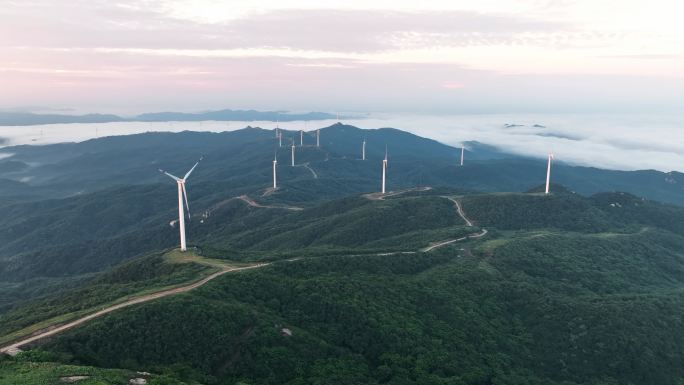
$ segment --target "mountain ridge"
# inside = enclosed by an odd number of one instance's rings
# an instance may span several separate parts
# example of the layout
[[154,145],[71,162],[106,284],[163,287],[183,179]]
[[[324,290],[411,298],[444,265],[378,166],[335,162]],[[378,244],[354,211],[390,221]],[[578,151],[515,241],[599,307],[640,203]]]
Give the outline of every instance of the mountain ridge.
[[42,114],[27,112],[0,112],[0,126],[25,126],[46,124],[85,123],[135,122],[198,121],[238,121],[265,120],[269,121],[320,120],[333,119],[336,115],[322,112],[292,113],[285,111],[268,111],[223,109],[220,110],[190,113],[178,112],[162,112],[144,113],[129,117],[124,117],[112,114],[100,114],[96,113],[80,115],[56,114]]

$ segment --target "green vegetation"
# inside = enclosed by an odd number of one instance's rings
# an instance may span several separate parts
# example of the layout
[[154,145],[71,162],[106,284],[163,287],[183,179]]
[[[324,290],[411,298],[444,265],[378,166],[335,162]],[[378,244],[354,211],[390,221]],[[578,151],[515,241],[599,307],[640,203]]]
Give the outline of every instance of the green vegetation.
[[84,287],[32,302],[0,316],[0,343],[7,342],[45,327],[67,321],[99,309],[105,305],[123,301],[131,296],[159,290],[188,282],[215,271],[217,266],[207,268],[206,264],[184,263],[175,258],[159,252],[151,255],[133,260],[98,276]]
[[[126,383],[134,371],[152,372],[150,384],[328,384],[579,385],[620,384],[668,385],[684,383],[684,208],[652,202],[626,193],[602,193],[587,197],[556,187],[549,196],[537,193],[465,193],[470,189],[524,191],[537,184],[545,163],[527,159],[482,159],[457,168],[452,148],[393,130],[362,131],[348,126],[337,125],[323,131],[323,148],[304,147],[298,154],[298,162],[308,162],[318,175],[316,180],[304,167],[280,167],[281,189],[266,195],[273,147],[273,131],[250,129],[227,133],[148,134],[41,148],[17,148],[15,160],[29,165],[0,164],[0,177],[31,175],[32,185],[15,181],[0,208],[0,344],[146,292],[187,284],[222,268],[252,261],[271,261],[270,266],[223,275],[192,291],[121,309],[42,342],[41,348],[0,360],[0,383],[54,383],[67,374],[92,376],[79,383]],[[680,190],[656,172],[623,173],[558,165],[556,175],[582,194],[625,185],[631,191],[681,202]],[[175,189],[151,168],[186,169],[201,153],[207,156],[190,189],[192,218],[188,223],[189,240],[198,253],[162,252],[177,244]],[[379,157],[387,141],[394,157],[389,172],[391,191],[418,185],[446,186],[427,191],[411,191],[382,200],[371,200],[359,193],[378,190]],[[457,196],[474,226],[466,226],[447,196]],[[369,162],[357,161],[359,141],[369,133]],[[431,243],[465,238],[426,253],[418,251]],[[263,205],[282,208],[255,208],[236,198],[244,194]],[[467,238],[483,229],[489,230],[484,238]],[[175,158],[182,138],[185,158]],[[66,198],[44,200],[53,195]]]
[[[619,243],[605,244],[601,238],[570,235],[518,240],[496,249],[491,256],[462,256],[453,248],[429,254],[381,256],[330,257],[278,263],[267,268],[223,277],[193,292],[120,312],[68,333],[46,348],[73,356],[73,361],[93,365],[155,370],[169,366],[193,368],[184,379],[196,379],[206,383],[231,384],[240,381],[253,384],[321,383],[482,384],[579,384],[610,383],[671,384],[684,378],[681,329],[684,325],[683,259],[679,256],[655,257],[645,245],[661,241],[656,234],[643,234],[601,259],[592,258],[592,250],[614,249]],[[565,252],[558,255],[548,243],[561,247]],[[292,329],[292,337],[283,336],[281,328]],[[152,329],[134,325],[156,325]]]
[[[496,224],[486,238],[452,244],[428,253],[402,254],[345,253],[341,250],[363,250],[363,246],[394,239],[405,251],[414,232],[433,235],[464,228],[448,200],[434,196],[397,197],[384,201],[349,198],[282,217],[257,219],[267,235],[271,226],[294,223],[285,242],[302,251],[303,259],[277,262],[260,269],[225,275],[191,292],[118,311],[59,336],[43,347],[63,363],[168,373],[175,378],[207,384],[320,384],[324,383],[413,384],[536,384],[563,385],[626,384],[667,385],[683,381],[684,312],[684,236],[679,232],[681,208],[647,202],[618,193],[587,198],[568,193],[556,193],[546,197],[534,194],[493,194],[462,197],[467,214],[479,224]],[[392,235],[368,225],[366,233],[338,245],[326,240],[331,256],[318,255],[307,245],[308,223],[317,223],[321,232],[314,239],[336,240],[336,231],[346,231],[339,219],[350,222],[392,218],[397,213],[418,213],[410,231],[388,219]],[[225,209],[272,213],[276,210],[261,210],[230,204]],[[506,217],[520,215],[521,225]]]
[[[211,230],[202,224],[202,214],[239,195],[248,194],[259,202],[314,207],[327,201],[378,190],[379,162],[387,143],[391,150],[392,164],[388,176],[389,190],[425,185],[442,186],[461,191],[525,191],[542,181],[545,163],[539,160],[518,158],[472,142],[465,167],[456,166],[458,151],[448,146],[395,129],[366,130],[337,124],[321,130],[322,147],[302,147],[297,154],[298,163],[307,163],[319,174],[316,180],[305,167],[279,166],[280,189],[274,194],[261,196],[270,182],[271,155],[276,143],[273,131],[253,128],[221,133],[196,132],[140,134],[45,146],[20,146],[5,149],[12,157],[0,160],[0,219],[0,314],[28,301],[84,284],[95,273],[106,270],[134,257],[175,246],[178,232],[168,224],[177,216],[174,187],[155,170],[161,167],[177,173],[182,172],[202,155],[206,157],[189,185],[190,201],[194,217],[190,224],[191,242],[206,249],[215,246],[222,253],[245,250],[236,239],[223,239],[228,233],[218,231],[215,239],[204,239]],[[653,171],[623,172],[569,166],[558,163],[553,178],[584,194],[619,189],[663,201],[684,202],[676,181],[682,176],[676,173],[665,174]],[[359,161],[359,143],[365,138],[368,142],[366,162]],[[222,226],[228,230],[236,217],[224,218]],[[287,147],[278,150],[281,160],[289,155]],[[310,242],[309,248],[327,248],[331,246]],[[298,133],[283,131],[286,141]],[[253,256],[241,253],[246,259]]]
[[142,378],[146,380],[148,385],[191,385],[191,383],[182,382],[167,375],[156,375],[118,369],[105,369],[83,366],[69,365],[40,361],[50,355],[32,352],[22,354],[14,358],[0,358],[0,385],[61,385],[67,383],[76,383],[80,385],[128,385],[130,380],[136,378]]
[[[286,212],[253,208],[240,201],[234,201],[205,220],[205,255],[223,260],[297,258],[330,254],[335,255],[397,251],[414,251],[436,241],[464,236],[474,231],[464,227],[451,202],[441,197],[409,198],[396,198],[386,201],[372,201],[365,198],[356,197],[331,202],[299,212]],[[0,317],[0,344],[57,323],[62,323],[111,303],[123,301],[131,296],[187,282],[211,271],[199,265],[221,268],[215,261],[173,252],[157,253],[135,259],[96,277],[80,289],[63,292],[27,304]],[[225,218],[241,218],[237,221],[225,221]],[[217,239],[222,243],[209,242]]]
[[493,194],[477,194],[465,196],[462,201],[464,210],[482,226],[505,230],[538,229],[546,228],[564,231],[572,231],[593,233],[606,231],[627,232],[636,232],[645,227],[651,226],[678,233],[684,232],[684,208],[649,201],[624,193],[601,193],[588,198],[569,192],[560,192],[548,195],[511,193]]
[[[205,220],[203,244],[216,249],[241,250],[256,252],[285,252],[289,250],[306,251],[323,251],[341,248],[358,252],[397,250],[415,250],[431,242],[448,238],[455,234],[460,236],[473,231],[460,228],[464,223],[457,213],[452,202],[444,198],[430,196],[421,198],[398,198],[376,202],[359,196],[336,200],[302,211],[289,212],[245,207],[244,203],[237,201]],[[240,221],[224,221],[226,217],[239,217]]]

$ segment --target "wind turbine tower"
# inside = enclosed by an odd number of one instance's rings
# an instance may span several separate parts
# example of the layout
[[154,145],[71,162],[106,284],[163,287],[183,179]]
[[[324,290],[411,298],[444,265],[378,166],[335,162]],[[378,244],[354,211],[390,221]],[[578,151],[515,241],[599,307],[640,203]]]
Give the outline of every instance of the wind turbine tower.
[[362,143],[362,160],[366,160],[366,140],[364,139]]
[[386,149],[385,157],[382,164],[382,194],[386,194],[386,171],[388,163],[387,146]]
[[295,149],[294,140],[292,140],[291,153],[291,164],[294,168],[295,164]]
[[282,147],[282,132],[279,132],[278,138],[279,140],[279,147]]
[[185,226],[184,202],[188,212],[188,219],[190,219],[190,213],[185,183],[187,179],[203,158],[200,158],[194,166],[187,172],[183,178],[179,178],[163,170],[159,169],[159,171],[173,179],[177,182],[178,192],[178,201],[179,223],[180,235],[181,251],[187,251],[186,243]]
[[464,145],[462,145],[461,150],[460,162],[460,166],[463,166],[464,162]]
[[277,151],[274,156],[273,165],[273,188],[274,190],[277,189],[277,176],[276,172],[277,164]]
[[301,130],[300,131],[300,147],[303,147],[303,132],[305,131]]
[[316,132],[316,146],[319,147],[320,147],[320,129],[317,129]]
[[550,186],[551,165],[553,157],[555,156],[551,153],[549,153],[548,157],[547,172],[546,181],[545,194],[549,194]]

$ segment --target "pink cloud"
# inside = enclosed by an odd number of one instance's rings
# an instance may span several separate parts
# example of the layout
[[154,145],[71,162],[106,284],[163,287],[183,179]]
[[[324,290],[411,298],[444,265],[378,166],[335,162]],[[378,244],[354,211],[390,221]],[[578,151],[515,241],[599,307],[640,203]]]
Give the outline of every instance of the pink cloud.
[[452,89],[461,89],[465,87],[465,86],[463,83],[454,81],[449,81],[442,83],[441,87],[443,88]]

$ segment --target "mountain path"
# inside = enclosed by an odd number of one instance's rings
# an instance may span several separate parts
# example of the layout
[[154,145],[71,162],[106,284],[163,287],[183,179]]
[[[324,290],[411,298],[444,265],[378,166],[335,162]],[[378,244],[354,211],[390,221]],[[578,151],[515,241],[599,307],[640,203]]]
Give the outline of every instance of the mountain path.
[[[455,239],[451,239],[435,243],[420,250],[423,252],[428,252],[441,247],[454,243],[462,241],[469,239],[479,238],[485,236],[488,232],[488,230],[483,228],[480,232],[475,233],[471,234]],[[446,196],[441,196],[453,202],[458,214],[464,221],[467,227],[473,227],[473,223],[467,218],[459,201],[455,198]]]
[[258,264],[241,267],[234,267],[222,266],[222,270],[214,273],[200,280],[188,285],[171,289],[161,291],[137,297],[121,303],[107,307],[101,310],[54,328],[40,332],[31,336],[19,340],[0,348],[0,354],[6,354],[15,355],[22,351],[19,349],[23,346],[48,337],[53,336],[73,328],[93,319],[98,318],[111,312],[137,304],[148,302],[157,299],[186,292],[202,286],[216,278],[227,273],[259,268],[269,265],[271,263],[260,263]]
[[271,209],[284,209],[296,211],[300,211],[304,208],[293,206],[285,206],[267,205],[263,205],[258,203],[248,196],[246,195],[242,195],[235,198],[244,202],[250,206],[253,207]]
[[379,193],[373,193],[363,194],[364,197],[370,200],[383,200],[387,198],[404,194],[410,192],[417,192],[428,191],[432,189],[429,185],[424,187],[418,187],[401,190],[395,191],[391,191],[385,194]]
[[307,169],[311,172],[314,179],[318,179],[318,175],[314,169],[309,166],[311,165],[307,162],[308,163],[298,164],[300,165],[295,165],[295,167],[303,167]]

